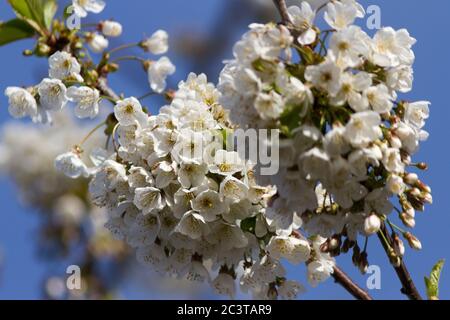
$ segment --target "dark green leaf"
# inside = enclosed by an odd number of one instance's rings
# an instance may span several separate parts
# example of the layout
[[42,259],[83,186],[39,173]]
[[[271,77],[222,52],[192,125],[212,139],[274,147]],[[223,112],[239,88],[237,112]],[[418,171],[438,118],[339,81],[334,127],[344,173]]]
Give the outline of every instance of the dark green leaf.
[[441,274],[444,264],[445,260],[440,260],[433,268],[431,272],[430,277],[425,277],[425,283],[427,290],[427,295],[430,300],[435,300],[439,299],[439,283]]
[[241,221],[241,229],[245,232],[253,233],[254,235],[256,223],[256,217],[251,217]]
[[35,33],[34,29],[30,27],[27,23],[22,20],[18,19],[14,19],[0,25],[0,46],[22,39],[28,38],[32,37]]

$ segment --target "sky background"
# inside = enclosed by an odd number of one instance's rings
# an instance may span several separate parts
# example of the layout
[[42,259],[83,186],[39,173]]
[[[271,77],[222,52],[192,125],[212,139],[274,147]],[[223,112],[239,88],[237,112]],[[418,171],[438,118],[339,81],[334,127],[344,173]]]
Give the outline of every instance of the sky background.
[[[407,249],[406,262],[420,292],[425,293],[423,277],[429,273],[433,265],[441,258],[450,258],[449,242],[450,236],[449,191],[450,174],[449,129],[450,109],[448,105],[450,88],[450,41],[446,27],[450,19],[450,1],[435,0],[421,1],[399,0],[359,1],[366,7],[372,4],[380,5],[382,16],[382,26],[407,29],[418,41],[414,48],[416,55],[414,89],[404,98],[410,100],[428,100],[432,102],[430,119],[426,125],[431,138],[423,144],[415,159],[429,163],[430,169],[421,174],[422,179],[432,187],[434,204],[417,217],[417,226],[413,232],[422,240],[423,249],[420,253]],[[124,25],[123,43],[134,42],[160,28],[167,30],[171,37],[172,50],[168,54],[177,66],[177,72],[171,79],[172,87],[180,80],[184,79],[189,71],[207,72],[211,82],[215,82],[222,66],[221,60],[231,57],[232,45],[254,20],[254,14],[243,3],[248,0],[175,0],[157,1],[130,0],[125,1],[108,1],[105,11],[97,16],[90,16],[86,22],[113,17]],[[19,203],[13,183],[5,176],[0,181],[0,251],[4,261],[0,269],[0,299],[37,299],[41,297],[42,279],[51,272],[63,273],[65,269],[56,270],[37,256],[36,247],[39,218],[37,213]],[[37,83],[46,73],[47,63],[44,59],[22,58],[21,51],[32,48],[32,41],[22,41],[0,48],[0,92],[10,85],[28,85]],[[379,245],[375,237],[369,241],[369,260],[371,264],[381,266],[381,290],[373,290],[369,293],[376,299],[402,299],[400,284]],[[146,76],[135,63],[124,63],[125,74],[121,77],[114,76],[110,85],[129,95],[139,96],[149,91]],[[195,50],[188,60],[183,57],[180,44],[204,37],[216,39],[212,59],[205,59]],[[330,280],[316,288],[308,287],[303,299],[350,299],[349,295]],[[151,292],[133,282],[121,287],[124,298],[181,298],[168,292],[162,294]],[[352,266],[351,256],[338,257],[338,264],[354,278],[361,286],[365,286],[367,276],[363,276]],[[450,299],[450,265],[444,267],[441,282],[441,299]],[[7,110],[7,99],[0,94],[0,126],[11,120]],[[0,0],[0,21],[6,21],[14,16],[6,0]],[[290,276],[306,284],[304,267],[288,266]],[[156,112],[161,102],[150,99],[150,111]],[[216,298],[208,293],[201,297]],[[118,43],[112,40],[111,47]],[[65,5],[69,1],[58,1]],[[222,37],[230,33],[232,37]]]

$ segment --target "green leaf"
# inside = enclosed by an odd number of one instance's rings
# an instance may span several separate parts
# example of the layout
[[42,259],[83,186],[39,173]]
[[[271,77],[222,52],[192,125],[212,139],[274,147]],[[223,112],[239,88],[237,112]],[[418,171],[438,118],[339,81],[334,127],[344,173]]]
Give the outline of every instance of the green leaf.
[[0,46],[19,40],[32,37],[35,33],[35,30],[29,26],[30,25],[22,20],[18,19],[14,19],[4,23],[0,24]]
[[425,283],[427,290],[427,295],[430,300],[438,300],[439,298],[439,283],[441,274],[444,264],[445,260],[440,260],[433,268],[431,272],[430,277],[425,277]]
[[241,226],[240,224],[241,230],[243,230],[245,232],[254,233],[255,231],[256,221],[256,217],[251,217],[241,221]]
[[23,19],[29,23],[35,29],[40,32],[43,30],[48,30],[51,26],[51,24],[57,9],[57,5],[56,0],[8,0],[10,4],[16,13],[18,17]]
[[47,0],[45,4],[44,5],[43,11],[44,15],[44,19],[45,25],[47,29],[50,29],[55,15],[58,7],[56,1],[50,0],[52,1]]

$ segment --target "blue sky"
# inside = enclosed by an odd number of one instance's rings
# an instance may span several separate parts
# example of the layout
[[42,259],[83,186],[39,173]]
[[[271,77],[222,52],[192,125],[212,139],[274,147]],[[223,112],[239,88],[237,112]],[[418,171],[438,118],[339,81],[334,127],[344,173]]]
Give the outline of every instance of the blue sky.
[[[366,7],[371,4],[380,5],[382,12],[382,26],[405,27],[418,41],[414,49],[416,54],[414,90],[403,98],[410,100],[428,100],[432,102],[431,115],[427,128],[431,135],[415,158],[420,161],[426,161],[431,168],[422,174],[423,180],[433,188],[434,205],[428,207],[425,213],[418,215],[415,234],[420,237],[424,248],[421,252],[407,251],[406,262],[420,290],[424,292],[423,277],[440,258],[450,258],[450,251],[446,242],[450,240],[450,211],[445,201],[449,198],[448,184],[450,177],[448,142],[449,129],[450,109],[448,105],[450,88],[450,42],[446,31],[450,16],[450,2],[439,0],[420,1],[400,0],[374,0],[360,2]],[[125,42],[137,41],[145,34],[149,35],[159,28],[166,29],[172,37],[181,39],[197,34],[206,36],[223,28],[234,28],[233,40],[238,38],[252,18],[241,11],[239,23],[231,20],[217,28],[216,21],[225,14],[231,0],[178,0],[156,1],[131,0],[127,1],[109,1],[106,9],[98,18],[115,18],[123,24]],[[52,271],[63,272],[63,270],[48,269],[48,265],[37,257],[36,251],[38,216],[33,210],[24,207],[18,202],[13,184],[7,178],[0,178],[0,200],[1,206],[0,241],[5,261],[0,274],[0,299],[39,299],[42,277]],[[24,85],[34,83],[46,73],[46,61],[22,57],[20,52],[32,46],[32,42],[24,41],[0,48],[0,92],[8,85]],[[381,266],[382,278],[382,289],[369,292],[376,298],[381,299],[403,298],[399,291],[400,285],[374,237],[369,243],[370,263]],[[141,95],[148,90],[146,77],[136,65],[126,63],[126,74],[123,78],[113,77],[112,85],[129,95]],[[316,289],[309,288],[303,299],[348,299],[348,294],[330,280]],[[214,58],[212,66],[207,66],[212,81],[216,81],[223,59],[231,56],[232,43],[225,43],[225,52]],[[181,56],[174,53],[169,55],[178,67],[177,72],[173,78],[174,83],[184,78],[193,65],[183,60]],[[339,264],[360,284],[364,286],[368,276],[361,276],[352,265],[350,255],[338,258]],[[130,285],[124,288],[125,298],[157,298],[157,295],[144,292],[141,288]],[[450,265],[445,267],[441,282],[441,298],[450,299]],[[10,120],[7,110],[7,99],[0,95],[0,125]],[[13,15],[5,1],[0,1],[0,21],[9,20]],[[289,266],[290,276],[305,282],[304,268]],[[151,111],[156,112],[159,101],[149,100]]]

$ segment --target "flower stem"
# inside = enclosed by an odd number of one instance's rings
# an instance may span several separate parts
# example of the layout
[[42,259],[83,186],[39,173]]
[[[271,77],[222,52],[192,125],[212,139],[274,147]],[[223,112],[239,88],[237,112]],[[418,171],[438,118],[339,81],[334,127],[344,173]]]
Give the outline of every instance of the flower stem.
[[106,124],[106,121],[104,121],[98,125],[91,130],[83,139],[78,145],[81,146],[93,135],[96,131]]
[[112,49],[107,53],[111,54],[125,49],[139,46],[140,42],[136,43],[125,44]]

